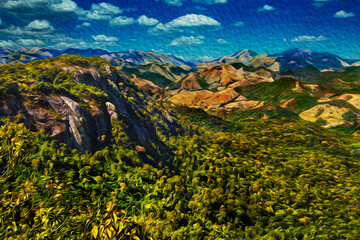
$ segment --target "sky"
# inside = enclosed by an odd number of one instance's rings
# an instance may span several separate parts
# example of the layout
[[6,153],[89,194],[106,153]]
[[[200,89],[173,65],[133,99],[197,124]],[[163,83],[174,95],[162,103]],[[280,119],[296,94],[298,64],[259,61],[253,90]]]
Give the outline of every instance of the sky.
[[131,49],[171,54],[187,60],[203,59],[208,60],[235,53],[244,49],[249,49],[258,53],[279,53],[292,48],[306,49],[321,52],[329,52],[348,59],[360,59],[360,0],[171,0],[14,0],[0,0],[0,47],[15,48],[49,47],[60,50],[71,48],[98,48],[113,51],[125,51]]

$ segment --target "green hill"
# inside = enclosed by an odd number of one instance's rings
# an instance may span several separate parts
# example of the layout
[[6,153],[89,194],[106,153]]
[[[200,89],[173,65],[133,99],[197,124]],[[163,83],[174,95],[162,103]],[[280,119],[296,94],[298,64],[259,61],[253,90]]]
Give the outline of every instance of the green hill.
[[[85,58],[74,56],[67,56],[21,65],[0,67],[1,94],[0,161],[0,235],[5,239],[358,239],[360,235],[360,171],[358,137],[334,130],[325,129],[316,124],[300,120],[287,119],[226,121],[216,116],[210,116],[201,109],[177,108],[163,108],[154,102],[106,62],[98,58]],[[77,128],[80,138],[97,139],[96,145],[87,151],[54,136],[62,129],[67,129],[74,137]],[[104,131],[109,128],[109,134],[86,135],[89,132]],[[294,84],[290,81],[284,81],[284,91]],[[54,133],[56,121],[65,125]],[[108,119],[109,125],[103,125]]]

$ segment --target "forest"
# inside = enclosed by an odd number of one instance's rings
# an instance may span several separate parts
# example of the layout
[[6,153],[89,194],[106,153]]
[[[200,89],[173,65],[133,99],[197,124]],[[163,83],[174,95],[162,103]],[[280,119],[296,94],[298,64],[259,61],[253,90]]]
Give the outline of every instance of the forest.
[[[320,124],[292,118],[276,119],[248,119],[231,117],[223,118],[209,115],[201,109],[167,106],[145,94],[106,61],[95,57],[86,58],[71,55],[23,64],[0,66],[0,100],[1,104],[0,155],[0,238],[9,239],[213,239],[360,239],[360,152],[359,137],[354,128],[351,132],[338,129],[325,129]],[[78,103],[76,113],[81,112],[84,120],[79,120],[79,126],[103,117],[110,125],[109,132],[100,133],[89,140],[96,148],[78,150],[53,137],[53,124],[65,124],[72,132],[70,117],[66,118],[70,111],[61,113],[46,103],[48,97],[57,95]],[[112,101],[117,109],[117,116],[106,113],[105,103]],[[37,109],[47,113],[50,120],[41,118],[28,109]],[[92,69],[97,73],[80,78],[85,69]],[[136,135],[135,130],[144,131],[145,140]],[[86,127],[80,134],[85,140]],[[306,104],[312,104],[312,99],[306,99]],[[10,112],[4,106],[16,109]],[[239,92],[248,90],[242,87]],[[142,130],[144,125],[149,131]],[[281,82],[269,86],[274,87]]]

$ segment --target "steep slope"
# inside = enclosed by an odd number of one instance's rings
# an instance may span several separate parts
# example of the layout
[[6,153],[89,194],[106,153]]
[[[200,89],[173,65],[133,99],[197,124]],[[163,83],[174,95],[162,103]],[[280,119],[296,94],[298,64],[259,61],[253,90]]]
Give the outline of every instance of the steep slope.
[[166,54],[160,54],[152,52],[132,50],[121,52],[111,52],[101,49],[79,49],[71,48],[61,51],[49,48],[26,48],[16,49],[4,48],[0,48],[0,64],[6,64],[25,63],[36,60],[41,60],[58,56],[63,55],[69,55],[73,54],[85,57],[96,56],[102,57],[102,58],[107,60],[115,66],[129,66],[140,65],[146,63],[161,63],[169,65],[174,65],[185,69],[189,69],[194,66],[192,63],[188,62],[176,57]]
[[306,71],[315,75],[313,72],[319,69],[320,71],[329,69],[334,70],[342,69],[346,67],[355,66],[359,63],[355,60],[344,59],[336,55],[329,53],[321,53],[308,50],[296,49],[291,49],[284,52],[270,55],[266,53],[258,54],[247,49],[234,54],[217,59],[213,61],[203,63],[198,65],[197,68],[202,70],[211,67],[225,64],[242,63],[248,66],[259,67],[263,67],[276,72],[293,72],[299,71],[301,75]]
[[360,97],[359,93],[360,85],[360,67],[349,67],[344,70],[321,72],[312,65],[282,72],[277,74],[263,67],[257,68],[240,63],[234,63],[230,65],[213,66],[206,69],[191,73],[179,82],[176,87],[165,93],[166,97],[165,102],[170,105],[179,106],[185,106],[202,109],[209,113],[234,121],[245,118],[258,119],[279,119],[288,118],[316,122],[326,127],[334,127],[343,126],[356,128],[360,122],[360,114],[358,101]]
[[114,52],[107,55],[102,55],[101,57],[107,60],[112,64],[116,66],[126,65],[128,66],[132,66],[150,62],[153,63],[161,63],[178,66],[183,68],[188,69],[194,66],[192,63],[188,62],[176,57],[166,54],[160,54],[152,52],[141,51],[135,50],[128,50],[130,51],[118,52]]
[[336,55],[329,53],[325,53],[327,52],[322,53],[306,50],[296,49],[296,48],[284,52],[280,54],[276,54],[276,61],[280,63],[280,71],[289,70],[294,70],[294,69],[306,67],[311,65],[320,70],[329,69],[337,70],[345,67],[349,67],[351,64],[346,63],[345,60]]
[[2,116],[9,116],[13,119],[22,122],[32,130],[37,131],[43,130],[53,138],[65,143],[71,148],[75,148],[83,152],[92,151],[103,148],[113,141],[114,132],[122,133],[123,145],[133,149],[137,148],[153,158],[162,155],[170,157],[171,152],[169,148],[164,145],[160,138],[165,138],[181,132],[181,126],[177,124],[167,112],[154,107],[147,97],[106,61],[97,57],[85,58],[73,55],[68,55],[22,65],[8,66],[0,66],[0,112]]
[[[227,65],[213,66],[201,71],[190,73],[177,84],[178,89],[167,92],[165,101],[170,104],[181,106],[187,106],[203,108],[208,111],[213,110],[217,111],[229,102],[232,106],[234,102],[244,101],[234,89],[241,86],[245,86],[274,81],[273,73],[263,68],[248,67],[242,64],[234,64],[232,65]],[[255,107],[259,102],[248,104],[244,105],[250,107]]]

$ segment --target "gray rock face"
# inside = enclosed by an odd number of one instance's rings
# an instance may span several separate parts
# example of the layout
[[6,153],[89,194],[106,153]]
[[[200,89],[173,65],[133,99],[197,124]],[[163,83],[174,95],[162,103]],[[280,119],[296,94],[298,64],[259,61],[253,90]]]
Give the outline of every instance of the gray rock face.
[[[76,82],[96,87],[106,94],[95,101],[97,102],[91,102],[85,98],[81,99],[73,96],[60,94],[53,92],[46,93],[35,98],[26,95],[22,93],[22,98],[16,99],[12,99],[0,100],[0,116],[7,116],[14,117],[20,112],[24,117],[23,121],[30,128],[35,131],[43,129],[54,139],[67,144],[68,148],[75,148],[82,152],[92,152],[102,148],[112,141],[112,121],[120,121],[125,132],[130,139],[130,143],[136,151],[136,146],[141,146],[141,149],[146,149],[146,153],[154,157],[161,155],[171,154],[171,150],[163,143],[160,140],[156,129],[163,129],[167,131],[166,135],[178,134],[178,130],[183,128],[168,114],[164,115],[160,110],[155,109],[155,112],[149,113],[147,110],[146,97],[139,97],[140,91],[125,78],[116,72],[111,72],[111,67],[105,67],[107,74],[106,78],[101,75],[95,68],[80,68],[79,67],[63,67],[62,70],[72,73]],[[159,121],[154,122],[149,115],[157,116]],[[145,150],[137,152],[145,154]]]

